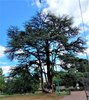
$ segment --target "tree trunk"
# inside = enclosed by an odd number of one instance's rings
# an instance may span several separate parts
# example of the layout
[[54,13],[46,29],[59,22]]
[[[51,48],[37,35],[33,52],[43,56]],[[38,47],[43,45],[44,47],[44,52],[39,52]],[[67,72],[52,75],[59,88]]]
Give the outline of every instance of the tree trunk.
[[40,67],[41,69],[41,73],[40,71],[41,77],[41,86],[43,92],[43,78],[42,67]]
[[43,74],[42,65],[40,59],[39,50],[37,50],[39,63],[40,72],[41,78],[41,86],[43,92]]
[[49,44],[47,39],[46,44],[46,49],[45,47],[46,51],[46,59],[47,71],[48,83],[49,90],[50,89],[52,89],[52,78],[50,65],[50,61],[49,48]]

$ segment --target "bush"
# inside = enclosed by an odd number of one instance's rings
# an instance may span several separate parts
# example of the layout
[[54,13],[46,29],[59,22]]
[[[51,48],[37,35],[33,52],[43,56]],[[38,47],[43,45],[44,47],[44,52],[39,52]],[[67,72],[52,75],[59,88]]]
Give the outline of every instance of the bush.
[[25,76],[22,75],[14,77],[12,79],[8,79],[6,83],[6,87],[4,91],[4,92],[9,94],[20,93],[24,93],[30,92],[34,93],[37,89],[38,91],[39,85],[39,80],[37,80],[32,76],[27,76],[29,75]]

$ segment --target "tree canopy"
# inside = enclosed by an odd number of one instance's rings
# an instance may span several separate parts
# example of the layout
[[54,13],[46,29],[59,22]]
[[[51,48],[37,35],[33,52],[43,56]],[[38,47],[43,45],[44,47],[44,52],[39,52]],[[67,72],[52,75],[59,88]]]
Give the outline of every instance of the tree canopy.
[[[57,66],[59,67],[61,66],[63,68],[68,67],[69,62],[70,63],[73,64],[73,60],[76,54],[79,52],[83,52],[85,48],[84,44],[85,44],[81,37],[78,36],[79,32],[79,28],[74,26],[73,25],[73,20],[67,16],[62,16],[56,17],[53,15],[47,14],[49,15],[44,15],[41,13],[37,13],[37,15],[31,18],[30,21],[26,22],[24,28],[24,30],[20,30],[16,27],[11,26],[8,30],[8,48],[6,52],[8,55],[9,59],[13,60],[14,58],[17,59],[18,59],[19,63],[17,66],[21,65],[21,67],[28,67],[30,72],[33,73],[38,72],[39,76],[41,79],[42,87],[43,85],[43,75],[44,73],[47,80],[47,82],[50,88],[52,88],[52,80],[55,68],[57,62],[61,62],[60,66]],[[46,68],[47,72],[45,70]],[[65,57],[66,59],[63,58]],[[71,59],[72,57],[73,59]],[[16,68],[15,69],[16,71]]]

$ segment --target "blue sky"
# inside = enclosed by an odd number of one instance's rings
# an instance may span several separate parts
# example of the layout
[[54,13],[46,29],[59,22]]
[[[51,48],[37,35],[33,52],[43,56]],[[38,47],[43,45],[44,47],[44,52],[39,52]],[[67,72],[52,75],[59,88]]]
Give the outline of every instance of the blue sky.
[[[84,25],[86,36],[87,37],[84,37],[83,33],[84,34],[82,26],[81,15],[79,7],[78,0],[42,0],[42,2],[40,5],[39,0],[0,0],[0,67],[2,67],[4,71],[4,73],[8,72],[11,67],[9,66],[13,66],[18,62],[15,60],[12,62],[6,57],[3,51],[6,49],[7,43],[7,29],[8,29],[10,25],[17,26],[21,29],[23,29],[24,23],[25,22],[29,20],[33,15],[35,15],[38,10],[42,9],[44,13],[48,13],[49,12],[56,15],[57,16],[65,14],[69,15],[71,18],[71,15],[74,19],[74,22],[76,26],[80,26],[82,35],[83,37],[87,39],[87,47],[89,47],[89,0],[80,0],[81,3],[82,13],[84,21]],[[85,51],[89,54],[89,48]],[[82,57],[85,56],[82,54],[78,54]]]
[[5,45],[6,45],[7,38],[6,31],[10,25],[18,26],[20,29],[23,28],[23,23],[27,20],[29,20],[31,16],[33,16],[36,12],[37,11],[37,7],[36,6],[32,6],[32,4],[31,6],[32,2],[29,2],[30,5],[29,6],[26,1],[27,0],[0,0],[0,44]]
[[32,16],[36,14],[36,13],[39,9],[38,7],[33,5],[32,3],[34,3],[30,0],[29,1],[27,0],[0,0],[0,67],[2,67],[4,71],[5,74],[9,69],[10,67],[8,66],[14,66],[16,64],[16,60],[13,61],[13,62],[8,59],[4,54],[3,52],[6,48],[7,44],[7,38],[8,40],[7,33],[7,29],[8,29],[10,25],[17,26],[21,29],[23,29],[24,23],[25,21],[29,20]]

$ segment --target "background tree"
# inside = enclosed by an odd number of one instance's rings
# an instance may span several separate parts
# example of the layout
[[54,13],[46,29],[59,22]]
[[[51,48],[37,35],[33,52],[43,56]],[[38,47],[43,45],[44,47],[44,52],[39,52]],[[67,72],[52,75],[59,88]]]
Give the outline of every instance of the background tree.
[[[8,55],[10,59],[12,59],[17,58],[22,65],[26,65],[25,64],[29,67],[29,71],[33,69],[35,72],[35,69],[37,69],[39,74],[40,74],[42,85],[43,83],[43,73],[47,74],[47,82],[49,86],[50,90],[52,87],[52,82],[53,74],[55,67],[57,61],[66,62],[62,58],[61,56],[69,55],[69,57],[71,53],[72,55],[76,54],[78,52],[83,52],[84,48],[85,49],[83,40],[81,38],[77,37],[75,36],[77,36],[79,32],[77,31],[80,30],[76,27],[73,27],[73,23],[72,18],[67,17],[69,16],[56,17],[53,15],[47,14],[49,15],[44,15],[40,13],[39,13],[34,17],[31,20],[25,24],[25,28],[24,31],[20,31],[18,28],[14,27],[9,28],[8,33],[9,40],[8,41],[8,49],[6,52]],[[45,72],[44,71],[45,67],[47,67],[47,73]],[[65,67],[63,64],[59,66]],[[65,65],[67,65],[66,63]]]
[[4,92],[3,91],[5,87],[5,81],[3,73],[2,68],[0,68],[0,92]]
[[58,85],[58,80],[60,85],[60,86],[64,86],[67,87],[67,88],[72,86],[75,90],[76,88],[76,84],[78,83],[80,87],[80,89],[83,89],[83,81],[82,81],[84,73],[80,72],[77,71],[76,68],[68,68],[70,69],[63,71],[57,72],[56,71],[53,79],[53,83],[56,85]]
[[6,88],[5,88],[4,92],[9,94],[18,93],[25,93],[32,92],[33,93],[38,90],[39,86],[39,82],[41,82],[39,80],[38,73],[34,73],[32,74],[29,72],[27,67],[26,66],[22,67],[24,65],[20,66],[19,66],[13,69],[12,70],[10,75],[7,80],[6,84]]
[[64,68],[66,70],[67,70],[71,68],[76,68],[77,71],[78,69],[78,71],[83,73],[87,71],[88,73],[89,71],[89,67],[88,60],[83,58],[75,57],[74,55],[70,54],[64,54],[66,55],[61,55],[60,57],[63,62],[61,65],[63,69]]

